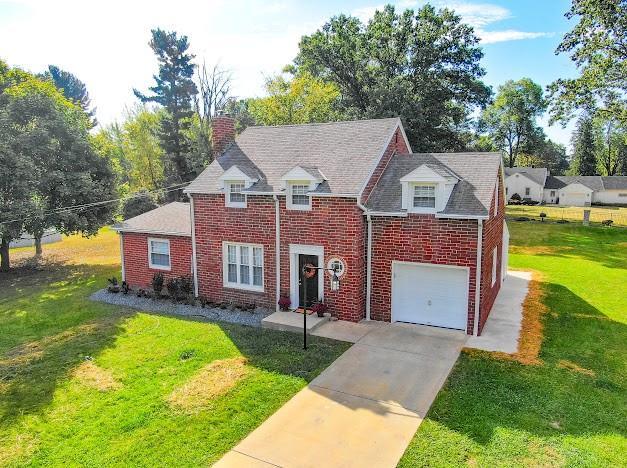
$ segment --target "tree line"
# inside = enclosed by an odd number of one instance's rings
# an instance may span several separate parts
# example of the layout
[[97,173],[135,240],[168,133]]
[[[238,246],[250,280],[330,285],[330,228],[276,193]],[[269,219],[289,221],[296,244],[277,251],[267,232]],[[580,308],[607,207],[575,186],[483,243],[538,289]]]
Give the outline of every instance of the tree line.
[[[208,66],[189,52],[189,38],[172,31],[152,30],[149,44],[159,65],[149,90],[133,89],[138,102],[124,113],[121,120],[95,130],[96,116],[83,82],[55,66],[37,76],[2,65],[0,80],[0,118],[12,124],[2,124],[0,142],[3,172],[0,199],[7,208],[0,217],[3,250],[8,258],[8,242],[25,230],[42,233],[42,227],[53,226],[64,232],[90,233],[116,213],[111,207],[60,214],[55,208],[116,196],[121,198],[145,190],[143,197],[132,196],[123,210],[124,217],[139,213],[160,203],[149,191],[186,183],[196,177],[214,158],[211,142],[211,121],[221,111],[235,117],[238,132],[251,125],[279,125],[400,116],[414,152],[475,151],[501,151],[506,165],[547,166],[553,174],[627,174],[627,38],[627,8],[623,0],[574,0],[566,16],[578,22],[564,37],[555,53],[570,55],[580,75],[572,79],[558,79],[545,89],[528,78],[508,81],[494,90],[483,82],[482,51],[476,32],[449,8],[437,9],[430,5],[400,11],[388,4],[366,22],[349,15],[334,16],[318,30],[301,38],[297,57],[278,74],[266,78],[264,97],[240,98],[231,94],[231,73],[218,65]],[[537,120],[548,112],[551,123],[565,123],[578,118],[573,138],[573,154],[568,155],[565,147],[548,139]],[[98,190],[89,186],[99,176]],[[26,183],[15,183],[15,173]],[[168,197],[182,197],[175,190]],[[6,222],[21,216],[22,222]]]

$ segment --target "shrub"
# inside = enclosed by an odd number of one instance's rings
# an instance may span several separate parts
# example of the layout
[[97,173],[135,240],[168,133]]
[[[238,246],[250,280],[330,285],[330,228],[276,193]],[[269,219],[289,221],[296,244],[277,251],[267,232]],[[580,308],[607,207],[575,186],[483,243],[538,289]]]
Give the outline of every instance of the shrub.
[[515,221],[529,221],[529,218],[524,216],[521,216],[516,218],[515,217]]
[[163,289],[164,283],[164,278],[163,273],[159,272],[153,275],[152,282],[152,286],[153,290],[157,296],[160,296]]
[[166,287],[170,296],[173,300],[177,300],[179,295],[180,287],[180,280],[177,278],[169,278],[166,283]]
[[601,223],[602,225],[610,227],[613,223],[613,220],[609,219],[605,220],[604,219]]
[[544,222],[544,218],[548,217],[546,216],[548,215],[544,212],[540,212],[539,214],[539,218],[540,217],[542,222]]
[[289,310],[291,303],[291,301],[289,297],[285,296],[281,296],[278,302],[278,303],[280,310],[285,311]]
[[183,276],[179,278],[179,286],[181,294],[188,296],[192,295],[193,291],[193,282],[191,277],[189,276]]
[[518,193],[514,193],[510,198],[510,200],[519,201],[521,201],[521,197]]
[[139,215],[159,207],[153,196],[148,191],[141,191],[135,196],[124,201],[122,211],[123,216],[125,220]]
[[123,293],[123,294],[127,295],[131,290],[131,289],[126,281],[123,281],[121,285],[121,289]]

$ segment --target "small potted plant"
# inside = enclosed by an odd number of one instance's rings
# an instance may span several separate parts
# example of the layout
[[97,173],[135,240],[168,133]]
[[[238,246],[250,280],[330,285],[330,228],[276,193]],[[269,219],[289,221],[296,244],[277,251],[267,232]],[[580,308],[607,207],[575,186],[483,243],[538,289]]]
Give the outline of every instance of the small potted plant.
[[111,277],[113,278],[108,278],[107,280],[109,283],[107,290],[112,293],[117,293],[120,291],[120,287],[118,283],[118,281],[116,277]]
[[289,297],[285,296],[281,296],[278,302],[279,307],[281,311],[288,311],[290,307],[291,303],[291,301]]
[[312,311],[317,314],[318,317],[324,317],[324,314],[328,311],[328,307],[325,303],[321,302],[316,302],[312,307]]

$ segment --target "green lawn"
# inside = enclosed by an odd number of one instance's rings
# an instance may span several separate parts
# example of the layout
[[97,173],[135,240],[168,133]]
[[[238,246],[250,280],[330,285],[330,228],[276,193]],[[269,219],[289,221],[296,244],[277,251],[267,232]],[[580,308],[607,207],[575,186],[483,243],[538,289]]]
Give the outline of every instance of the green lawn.
[[612,220],[615,226],[627,226],[627,207],[611,206],[602,206],[582,207],[550,205],[536,205],[532,206],[516,205],[508,205],[506,208],[507,215],[513,217],[519,217],[521,216],[538,219],[541,212],[547,214],[546,221],[553,222],[560,220],[566,220],[572,222],[581,224],[583,220],[583,214],[584,210],[590,210],[590,221],[593,223],[600,223],[605,220]]
[[[88,240],[77,237],[43,247],[50,264],[43,270],[22,268],[0,277],[0,460],[0,466],[205,466],[215,461],[269,416],[346,349],[348,344],[312,337],[308,352],[302,352],[301,336],[234,325],[215,324],[143,313],[89,301],[87,295],[105,285],[106,277],[118,273],[118,240],[114,233],[105,229],[97,238]],[[209,367],[209,375],[220,375],[220,380],[200,384],[201,394],[194,393],[194,376],[208,377],[202,370],[212,363],[223,368]],[[11,252],[18,265],[31,255],[31,249],[17,249]],[[184,406],[170,402],[173,392]]]
[[541,272],[544,281],[540,285],[547,311],[544,316],[544,340],[540,353],[541,365],[525,365],[509,360],[503,360],[490,353],[464,352],[399,464],[403,467],[442,466],[627,466],[627,229],[512,222],[510,226],[511,238],[510,267]]

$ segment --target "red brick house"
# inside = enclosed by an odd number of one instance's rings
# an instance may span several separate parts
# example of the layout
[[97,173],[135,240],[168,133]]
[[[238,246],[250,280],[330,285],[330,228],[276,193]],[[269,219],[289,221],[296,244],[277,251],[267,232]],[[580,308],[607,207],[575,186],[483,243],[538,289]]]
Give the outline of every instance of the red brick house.
[[363,319],[410,322],[465,330],[469,334],[480,333],[503,281],[507,262],[507,232],[504,221],[503,172],[499,153],[441,153],[413,154],[399,118],[317,124],[248,128],[235,139],[234,121],[225,115],[214,120],[213,138],[219,155],[185,190],[191,202],[169,204],[118,225],[123,253],[123,278],[132,286],[148,286],[156,270],[172,276],[193,275],[196,294],[215,302],[252,303],[274,309],[281,295],[291,298],[292,309],[303,303],[298,274],[304,264],[338,267],[342,288],[332,292],[329,273],[320,272],[308,284],[309,297],[326,303],[332,313],[342,320],[358,321]]

